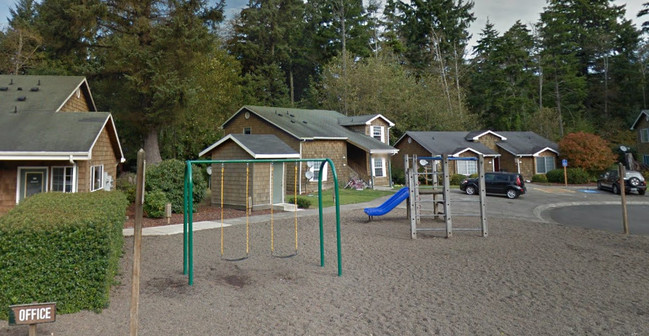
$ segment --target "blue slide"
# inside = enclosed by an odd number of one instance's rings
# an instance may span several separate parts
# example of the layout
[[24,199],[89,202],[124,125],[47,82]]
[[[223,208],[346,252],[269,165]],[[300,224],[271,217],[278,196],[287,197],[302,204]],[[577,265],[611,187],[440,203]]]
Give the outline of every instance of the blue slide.
[[404,187],[401,189],[382,204],[378,207],[370,208],[365,208],[364,211],[370,218],[370,221],[373,216],[380,216],[385,215],[401,203],[401,202],[409,197],[409,191],[408,187]]

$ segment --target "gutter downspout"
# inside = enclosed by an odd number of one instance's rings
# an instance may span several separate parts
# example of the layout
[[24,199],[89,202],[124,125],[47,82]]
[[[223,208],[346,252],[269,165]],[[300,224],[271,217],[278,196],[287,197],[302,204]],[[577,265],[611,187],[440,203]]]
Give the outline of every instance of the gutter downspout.
[[78,189],[78,166],[76,162],[74,160],[72,155],[69,156],[69,161],[72,165],[73,163],[72,189],[72,193],[76,193]]
[[521,156],[518,156],[516,161],[517,169],[517,173],[521,174],[520,173],[521,169],[520,168],[521,160]]

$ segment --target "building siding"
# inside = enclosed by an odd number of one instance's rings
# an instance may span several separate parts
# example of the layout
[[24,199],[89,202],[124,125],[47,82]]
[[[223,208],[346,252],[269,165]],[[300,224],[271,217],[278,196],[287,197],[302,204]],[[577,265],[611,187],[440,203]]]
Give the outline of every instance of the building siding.
[[[91,107],[87,100],[86,95],[82,92],[82,88],[78,88],[79,91],[75,91],[72,96],[67,100],[63,106],[59,111],[64,112],[78,112],[91,111]],[[77,92],[79,92],[79,97],[77,97]]]
[[634,159],[642,163],[643,161],[643,155],[649,155],[649,142],[643,143],[641,141],[641,130],[644,129],[649,128],[649,122],[645,116],[642,116],[636,127],[637,145],[637,149],[638,157]]

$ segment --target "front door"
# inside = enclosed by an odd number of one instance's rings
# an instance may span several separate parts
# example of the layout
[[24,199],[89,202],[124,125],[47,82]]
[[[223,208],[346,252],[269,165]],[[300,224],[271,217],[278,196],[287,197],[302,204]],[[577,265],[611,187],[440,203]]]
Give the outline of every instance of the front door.
[[272,163],[273,171],[271,178],[272,178],[272,204],[279,204],[283,203],[284,197],[284,163]]
[[18,200],[19,202],[29,196],[46,191],[47,177],[47,168],[21,168],[20,171],[20,180]]

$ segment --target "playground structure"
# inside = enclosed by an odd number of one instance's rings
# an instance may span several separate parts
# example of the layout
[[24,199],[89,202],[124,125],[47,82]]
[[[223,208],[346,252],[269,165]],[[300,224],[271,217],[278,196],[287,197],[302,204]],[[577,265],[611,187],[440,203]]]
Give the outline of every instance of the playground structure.
[[[342,275],[341,237],[340,228],[340,213],[338,180],[335,168],[332,161],[326,157],[321,159],[289,159],[275,160],[267,159],[245,160],[190,160],[186,161],[184,185],[184,200],[183,208],[184,212],[183,237],[183,274],[188,275],[188,284],[193,285],[194,274],[193,269],[193,192],[192,165],[199,164],[221,165],[220,174],[221,231],[220,248],[222,258],[224,254],[224,218],[223,214],[224,198],[224,178],[226,165],[246,164],[245,184],[246,238],[246,255],[240,258],[224,260],[234,261],[243,260],[249,257],[249,244],[250,240],[249,221],[249,215],[251,208],[248,193],[250,185],[250,164],[269,164],[271,176],[276,163],[294,162],[297,170],[297,162],[319,162],[323,165],[330,164],[334,182],[336,218],[337,257],[338,265],[338,276]],[[318,180],[318,196],[319,216],[320,250],[321,267],[325,267],[323,210],[322,201],[322,176],[324,169],[320,169]],[[287,256],[275,256],[273,207],[271,207],[270,225],[271,239],[271,255],[278,257],[288,257],[297,255],[298,245],[298,234],[297,213],[294,217],[295,235],[295,253]],[[294,198],[294,207],[297,212],[297,196],[295,193]],[[273,187],[271,179],[270,193],[272,198]],[[294,172],[295,184],[298,172]],[[298,190],[294,184],[294,193]]]
[[[407,208],[411,231],[411,238],[416,240],[418,232],[433,231],[444,231],[447,238],[451,237],[454,231],[480,231],[483,238],[488,236],[486,215],[484,171],[484,158],[482,154],[478,158],[470,157],[450,157],[446,155],[431,157],[404,156],[404,165],[406,173],[406,183],[409,193],[407,200]],[[453,228],[453,214],[451,208],[450,178],[449,165],[449,160],[462,161],[477,161],[479,180],[479,200],[453,200],[453,202],[479,202],[480,212],[480,228]],[[437,219],[441,214],[444,219],[445,227],[421,227],[421,218],[430,218]],[[431,188],[422,188],[420,184],[420,178],[426,183],[431,182]],[[465,213],[458,213],[454,215],[465,217],[473,217],[477,215]],[[433,200],[423,200],[422,195],[431,195]],[[423,172],[419,172],[418,166],[424,167]],[[425,208],[423,204],[429,204],[433,207]],[[442,181],[441,189],[439,184],[440,176]],[[443,212],[439,213],[441,204]],[[441,173],[439,170],[441,162]]]

